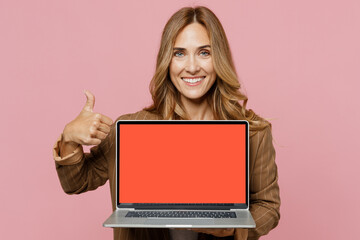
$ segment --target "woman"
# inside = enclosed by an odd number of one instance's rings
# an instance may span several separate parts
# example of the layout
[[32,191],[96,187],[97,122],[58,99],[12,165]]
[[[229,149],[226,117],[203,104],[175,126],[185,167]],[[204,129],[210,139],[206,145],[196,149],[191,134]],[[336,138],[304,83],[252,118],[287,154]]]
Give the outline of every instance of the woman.
[[[148,229],[114,229],[114,239],[216,239],[220,237],[229,237],[225,239],[257,239],[261,236],[266,234],[277,225],[280,217],[279,212],[280,201],[277,180],[277,168],[275,162],[275,154],[272,142],[270,123],[259,117],[252,110],[246,110],[247,97],[239,92],[240,87],[235,70],[226,36],[221,24],[215,15],[208,9],[203,7],[181,9],[170,18],[163,31],[160,48],[157,58],[156,70],[150,86],[153,102],[151,106],[136,113],[121,116],[117,119],[216,119],[246,119],[250,124],[250,209],[256,223],[256,229],[196,229],[188,230]],[[115,143],[114,124],[110,118],[92,111],[95,99],[91,93],[86,90],[87,103],[77,118],[66,125],[62,134],[54,148],[54,156],[56,163],[56,168],[64,191],[69,194],[80,193],[95,189],[104,184],[109,178],[112,197],[113,209],[115,209],[115,162]],[[81,145],[98,145],[91,149],[90,153],[83,153]]]

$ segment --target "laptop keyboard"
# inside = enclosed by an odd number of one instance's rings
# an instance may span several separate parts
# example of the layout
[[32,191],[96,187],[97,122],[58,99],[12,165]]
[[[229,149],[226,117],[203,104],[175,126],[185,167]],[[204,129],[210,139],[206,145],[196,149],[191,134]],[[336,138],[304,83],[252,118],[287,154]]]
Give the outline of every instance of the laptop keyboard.
[[148,218],[236,218],[236,214],[233,212],[217,212],[197,211],[129,211],[125,217],[129,217]]

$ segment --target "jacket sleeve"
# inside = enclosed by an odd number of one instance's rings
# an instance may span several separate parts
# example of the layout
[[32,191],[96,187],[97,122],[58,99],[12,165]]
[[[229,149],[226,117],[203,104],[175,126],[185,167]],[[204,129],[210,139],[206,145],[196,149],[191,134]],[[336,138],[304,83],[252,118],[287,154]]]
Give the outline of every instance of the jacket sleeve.
[[268,127],[254,135],[254,142],[257,142],[258,147],[252,150],[253,155],[250,162],[252,171],[250,174],[250,211],[256,223],[256,228],[248,230],[248,239],[258,239],[261,235],[266,235],[269,231],[277,226],[280,218],[280,202],[277,167],[275,161],[275,152],[272,141],[271,127]]
[[114,125],[113,123],[111,130],[106,139],[105,139],[97,146],[92,147],[89,153],[84,153],[81,145],[72,153],[62,159],[60,156],[59,147],[62,137],[61,135],[55,145],[53,151],[53,156],[55,161],[56,169],[63,190],[68,194],[77,194],[95,189],[105,184],[108,179],[108,162],[106,158],[107,153],[114,142],[115,138],[114,133]]

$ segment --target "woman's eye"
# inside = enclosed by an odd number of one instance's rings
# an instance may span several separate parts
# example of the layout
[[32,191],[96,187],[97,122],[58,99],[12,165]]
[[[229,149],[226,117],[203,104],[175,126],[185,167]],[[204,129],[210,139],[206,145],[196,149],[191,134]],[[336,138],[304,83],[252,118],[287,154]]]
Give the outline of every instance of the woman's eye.
[[202,51],[201,50],[200,55],[205,56],[209,56],[210,54],[210,52],[206,51]]
[[174,56],[179,57],[181,57],[185,55],[181,52],[176,52],[175,51]]

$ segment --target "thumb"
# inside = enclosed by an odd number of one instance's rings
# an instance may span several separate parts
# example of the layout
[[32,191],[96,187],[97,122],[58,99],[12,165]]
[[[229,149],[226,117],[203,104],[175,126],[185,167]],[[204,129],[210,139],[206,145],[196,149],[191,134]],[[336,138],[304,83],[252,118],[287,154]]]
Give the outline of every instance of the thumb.
[[87,98],[87,101],[83,109],[83,110],[91,112],[93,112],[93,110],[95,102],[95,97],[90,91],[86,90],[84,90],[84,92]]

